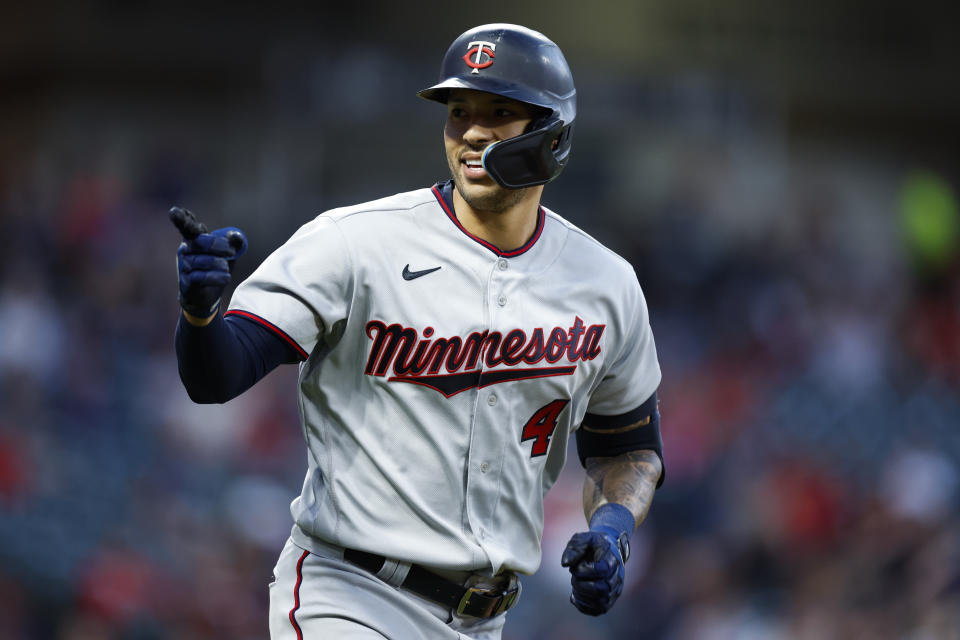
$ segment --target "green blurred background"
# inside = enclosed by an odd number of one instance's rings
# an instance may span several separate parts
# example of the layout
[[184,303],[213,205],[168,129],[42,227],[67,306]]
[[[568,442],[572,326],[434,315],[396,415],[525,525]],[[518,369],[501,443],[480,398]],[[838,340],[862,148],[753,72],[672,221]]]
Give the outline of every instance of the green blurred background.
[[574,457],[548,499],[543,563],[509,617],[504,639],[960,638],[960,214],[956,197],[960,179],[960,28],[945,2],[677,2],[295,3],[82,2],[3,4],[0,19],[0,638],[33,640],[264,639],[268,579],[290,524],[287,505],[299,489],[306,462],[296,414],[295,370],[287,366],[226,406],[195,407],[177,379],[172,337],[177,315],[174,252],[179,238],[165,216],[171,204],[187,205],[211,226],[237,225],[248,233],[251,251],[237,266],[241,278],[306,220],[326,209],[433,184],[447,175],[441,144],[443,110],[413,95],[435,80],[442,54],[459,32],[485,22],[516,22],[542,31],[562,47],[574,72],[580,104],[571,162],[546,192],[543,202],[632,261],[647,295],[664,376],[661,392],[667,480],[636,536],[624,596],[609,616],[584,618],[568,602],[568,582],[558,558],[569,535],[582,527],[580,469]]

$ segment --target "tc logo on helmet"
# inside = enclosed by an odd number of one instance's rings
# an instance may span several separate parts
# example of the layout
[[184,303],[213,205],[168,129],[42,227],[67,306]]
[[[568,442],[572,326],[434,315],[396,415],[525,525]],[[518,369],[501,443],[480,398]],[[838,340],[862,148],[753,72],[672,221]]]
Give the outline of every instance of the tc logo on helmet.
[[496,44],[484,41],[475,41],[468,44],[469,50],[463,57],[467,65],[472,68],[472,74],[478,74],[479,70],[493,65],[495,55],[494,53]]

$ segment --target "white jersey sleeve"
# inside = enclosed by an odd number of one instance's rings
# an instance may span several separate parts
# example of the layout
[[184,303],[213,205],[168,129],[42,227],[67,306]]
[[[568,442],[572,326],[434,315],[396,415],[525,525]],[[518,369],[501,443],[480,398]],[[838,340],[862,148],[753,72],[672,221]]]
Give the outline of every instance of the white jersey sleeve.
[[330,217],[321,215],[304,225],[284,244],[275,251],[243,282],[237,287],[231,300],[229,313],[255,316],[255,320],[265,320],[284,333],[297,344],[305,359],[325,336],[329,339],[347,318],[353,287],[353,263],[348,247],[336,222]]
[[609,363],[592,395],[587,409],[588,413],[607,416],[624,414],[638,407],[656,391],[661,379],[661,374],[645,299],[635,273],[623,292],[621,312],[624,330],[613,334],[620,336]]

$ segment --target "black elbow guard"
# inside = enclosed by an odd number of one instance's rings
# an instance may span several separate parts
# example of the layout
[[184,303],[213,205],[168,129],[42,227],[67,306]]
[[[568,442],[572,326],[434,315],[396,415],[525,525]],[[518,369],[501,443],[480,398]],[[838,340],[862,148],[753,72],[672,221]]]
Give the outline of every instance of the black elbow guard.
[[[647,449],[655,451],[663,463],[662,443],[657,395],[655,391],[647,401],[632,411],[616,416],[606,416],[588,413],[576,433],[576,441],[580,462],[584,467],[587,457],[612,457],[632,451]],[[665,475],[665,469],[658,482],[658,487],[662,485]]]

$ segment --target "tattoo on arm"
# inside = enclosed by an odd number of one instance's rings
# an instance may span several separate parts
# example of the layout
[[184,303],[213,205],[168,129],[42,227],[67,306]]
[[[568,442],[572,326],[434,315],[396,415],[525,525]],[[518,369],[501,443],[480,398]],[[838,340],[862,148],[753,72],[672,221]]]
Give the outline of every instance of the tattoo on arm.
[[649,450],[638,450],[612,457],[591,457],[586,460],[586,477],[583,490],[583,505],[585,515],[588,521],[597,508],[606,503],[619,503],[628,508],[634,516],[637,526],[643,521],[650,507],[656,486],[662,471],[662,464],[656,452]]

